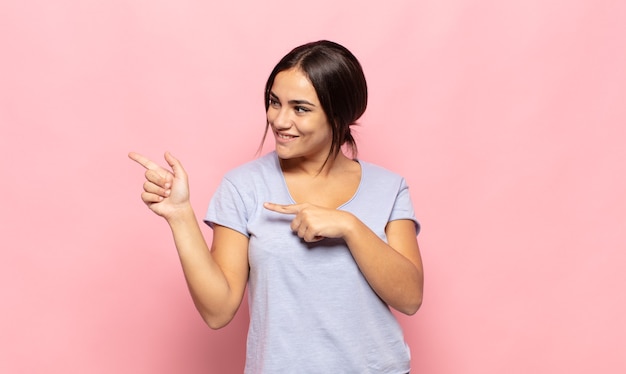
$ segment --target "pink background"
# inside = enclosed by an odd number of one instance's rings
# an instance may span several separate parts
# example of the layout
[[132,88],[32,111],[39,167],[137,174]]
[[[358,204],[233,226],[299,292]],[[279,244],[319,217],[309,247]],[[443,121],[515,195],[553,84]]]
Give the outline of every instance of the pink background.
[[167,225],[144,207],[139,198],[143,176],[141,168],[126,158],[131,149],[160,160],[166,149],[181,159],[191,176],[192,201],[201,217],[224,171],[253,158],[264,128],[263,85],[274,63],[293,46],[326,37],[346,45],[361,59],[370,85],[371,101],[357,134],[362,158],[406,175],[423,229],[420,238],[426,270],[425,303],[416,316],[400,318],[412,349],[413,372],[432,374],[538,373],[626,373],[626,194],[626,2],[615,0],[535,0],[507,2],[483,0],[365,1],[279,1],[1,0],[0,5],[0,147],[1,165],[0,364],[1,373],[238,373],[243,368],[247,304],[228,328],[215,332],[205,327],[190,301]]

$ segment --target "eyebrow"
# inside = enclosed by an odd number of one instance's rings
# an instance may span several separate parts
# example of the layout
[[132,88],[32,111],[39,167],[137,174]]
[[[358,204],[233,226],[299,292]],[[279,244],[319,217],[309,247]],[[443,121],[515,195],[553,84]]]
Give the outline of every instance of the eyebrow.
[[[316,107],[316,105],[306,100],[298,99],[296,100],[289,100],[288,103],[292,105],[302,105],[302,104],[311,106]],[[279,101],[280,101],[279,97],[274,93],[272,92],[270,92],[270,97]]]

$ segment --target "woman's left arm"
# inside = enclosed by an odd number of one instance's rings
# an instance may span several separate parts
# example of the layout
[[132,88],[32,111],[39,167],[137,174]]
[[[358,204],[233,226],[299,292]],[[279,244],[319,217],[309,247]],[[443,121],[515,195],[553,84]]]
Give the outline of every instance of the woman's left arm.
[[382,240],[355,216],[344,236],[344,239],[361,271],[372,288],[388,305],[401,312],[408,315],[413,315],[421,306],[423,294],[423,267],[416,235],[416,227],[413,221],[405,219],[390,221],[385,228],[388,244]]
[[344,239],[361,271],[372,288],[382,300],[395,309],[407,315],[413,315],[421,306],[423,290],[423,267],[416,235],[415,223],[407,219],[393,220],[388,223],[385,230],[388,242],[386,243],[353,214],[345,211],[325,208],[306,203],[302,204],[284,205],[265,203],[265,208],[279,213],[295,215],[290,227],[299,237],[308,242],[313,242],[326,238],[340,238]]

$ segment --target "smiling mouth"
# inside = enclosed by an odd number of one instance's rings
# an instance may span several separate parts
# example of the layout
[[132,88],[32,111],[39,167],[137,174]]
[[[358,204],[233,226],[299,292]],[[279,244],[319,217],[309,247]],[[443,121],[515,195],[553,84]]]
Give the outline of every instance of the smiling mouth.
[[298,137],[297,136],[291,135],[286,134],[276,133],[276,136],[281,139],[288,140],[294,139]]

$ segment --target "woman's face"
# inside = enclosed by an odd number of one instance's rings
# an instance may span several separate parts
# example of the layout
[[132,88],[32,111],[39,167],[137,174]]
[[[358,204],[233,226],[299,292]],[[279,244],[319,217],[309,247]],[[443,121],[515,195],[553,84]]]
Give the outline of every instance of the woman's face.
[[267,120],[274,134],[276,145],[276,152],[281,159],[296,159],[325,161],[329,153],[332,141],[332,132],[331,127],[321,106],[314,88],[310,81],[302,71],[296,68],[292,68],[278,73],[275,78],[269,96],[269,106],[267,112]]

